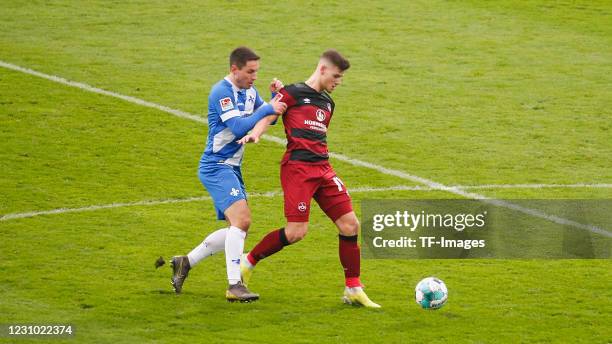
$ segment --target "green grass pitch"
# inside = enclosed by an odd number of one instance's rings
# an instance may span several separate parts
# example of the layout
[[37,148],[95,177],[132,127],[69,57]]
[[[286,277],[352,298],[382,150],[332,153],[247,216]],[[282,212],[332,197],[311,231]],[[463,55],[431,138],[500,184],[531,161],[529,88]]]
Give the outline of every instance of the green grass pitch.
[[[250,45],[263,57],[258,83],[260,90],[275,76],[287,84],[307,78],[322,50],[333,46],[348,56],[352,66],[334,97],[337,107],[328,138],[331,151],[448,185],[612,183],[612,5],[607,1],[509,2],[451,1],[310,2],[184,1],[109,2],[104,1],[3,1],[0,12],[0,60],[202,116],[209,88],[227,73],[227,55],[236,45]],[[224,299],[226,284],[223,255],[213,256],[192,270],[181,296],[171,293],[168,266],[156,271],[152,264],[159,255],[185,254],[209,232],[223,225],[215,220],[211,201],[205,200],[128,206],[0,221],[0,324],[72,323],[77,330],[74,338],[52,340],[58,343],[278,343],[612,343],[612,266],[609,260],[362,260],[362,278],[372,299],[384,306],[378,312],[342,305],[343,276],[337,255],[336,230],[317,207],[313,211],[307,239],[260,263],[249,286],[262,297],[254,304],[229,304]],[[104,96],[0,67],[0,215],[120,203],[206,197],[195,173],[206,135],[206,126],[153,109]],[[264,140],[247,148],[243,171],[250,193],[280,192],[277,167],[284,147]],[[559,188],[516,188],[476,190],[483,195],[504,199],[611,199],[612,188]],[[413,182],[333,159],[332,164],[349,189],[418,185]],[[253,224],[245,248],[250,249],[266,232],[283,224],[282,197],[252,197]],[[413,288],[421,278],[434,275],[446,281],[450,294],[448,304],[438,311],[423,311],[413,302]],[[431,199],[459,197],[445,191],[401,191],[353,192],[356,210],[363,199]],[[42,339],[0,337],[0,343],[39,343]],[[270,129],[270,134],[282,138],[282,124]]]

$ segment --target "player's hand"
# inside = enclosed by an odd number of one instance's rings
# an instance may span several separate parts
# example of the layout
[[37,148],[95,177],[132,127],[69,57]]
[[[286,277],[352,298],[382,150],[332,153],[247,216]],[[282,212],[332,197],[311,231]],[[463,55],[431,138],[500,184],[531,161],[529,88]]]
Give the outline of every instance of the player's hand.
[[254,143],[258,143],[260,138],[259,136],[251,134],[248,134],[236,142],[242,145],[246,144],[250,142]]
[[284,87],[284,85],[280,79],[274,78],[271,82],[269,86],[270,92],[275,93],[276,93],[281,90],[280,89]]
[[286,111],[287,107],[286,103],[278,101],[276,97],[275,98],[271,100],[269,104],[272,105],[276,115],[281,115]]

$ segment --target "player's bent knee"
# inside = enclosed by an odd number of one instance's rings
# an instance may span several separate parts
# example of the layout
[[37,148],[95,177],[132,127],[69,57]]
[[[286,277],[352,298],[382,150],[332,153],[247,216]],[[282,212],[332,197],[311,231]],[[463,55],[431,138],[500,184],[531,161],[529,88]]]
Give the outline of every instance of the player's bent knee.
[[357,235],[359,231],[359,223],[357,222],[352,222],[354,223],[349,223],[342,227],[340,231],[342,235],[350,236]]
[[354,213],[350,213],[343,216],[335,222],[339,230],[340,234],[347,236],[351,236],[358,235],[360,226],[359,222],[357,218]]
[[302,231],[298,232],[294,232],[293,235],[289,236],[287,236],[288,240],[290,243],[294,243],[300,241],[305,237],[307,232],[305,231]]
[[231,222],[231,225],[239,228],[246,232],[249,228],[251,223],[251,219],[249,218],[242,218],[238,220]]
[[301,240],[306,236],[307,231],[293,231],[289,232],[286,232],[286,236],[288,241],[292,244]]
[[229,208],[225,212],[226,217],[231,225],[239,228],[246,232],[249,228],[251,224],[251,213],[245,201],[242,200],[235,203]]
[[234,226],[235,226],[243,230],[243,231],[247,231],[249,228],[251,224],[251,215],[247,208],[247,212],[242,212],[239,216],[234,222],[235,222]]
[[285,234],[287,238],[287,239],[290,243],[294,243],[299,241],[303,239],[306,235],[308,229],[307,224],[301,224],[299,225],[287,225],[285,228]]

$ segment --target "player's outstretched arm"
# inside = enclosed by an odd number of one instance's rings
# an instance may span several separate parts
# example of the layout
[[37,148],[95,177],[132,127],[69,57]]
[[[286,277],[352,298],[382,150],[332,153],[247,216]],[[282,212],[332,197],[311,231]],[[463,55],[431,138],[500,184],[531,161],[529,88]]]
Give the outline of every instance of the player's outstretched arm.
[[258,122],[250,133],[244,136],[244,137],[236,142],[240,144],[253,143],[258,143],[261,137],[272,123],[277,120],[278,116],[276,115],[271,115],[264,118]]
[[236,137],[242,137],[248,133],[260,120],[267,116],[272,115],[277,111],[271,103],[262,106],[257,109],[251,116],[247,117],[242,117],[236,116],[230,118],[224,122],[231,131]]
[[263,134],[272,123],[276,121],[279,115],[283,114],[286,110],[286,104],[275,99],[270,100],[272,101],[268,104],[273,107],[275,111],[274,115],[267,116],[257,122],[251,133],[248,134],[236,142],[240,144],[245,144],[250,142],[257,143]]

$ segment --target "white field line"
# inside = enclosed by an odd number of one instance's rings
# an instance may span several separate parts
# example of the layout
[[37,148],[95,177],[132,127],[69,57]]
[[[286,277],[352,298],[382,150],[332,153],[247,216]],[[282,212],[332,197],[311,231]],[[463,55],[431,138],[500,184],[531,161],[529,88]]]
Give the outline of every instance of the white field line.
[[5,221],[14,219],[29,218],[44,215],[49,215],[69,213],[73,213],[115,208],[134,206],[142,206],[188,202],[199,201],[210,199],[210,197],[191,197],[193,198],[177,199],[157,200],[132,202],[130,203],[114,203],[103,205],[95,205],[77,208],[62,208],[50,210],[28,212],[7,214],[1,217],[0,216],[0,221]]
[[[29,218],[44,215],[49,215],[69,213],[74,213],[116,208],[135,206],[147,206],[167,204],[184,203],[198,201],[211,200],[211,197],[207,196],[196,197],[172,199],[153,200],[149,200],[125,203],[114,203],[102,205],[97,205],[75,208],[62,208],[50,210],[8,214],[0,217],[0,222],[14,219]],[[275,192],[266,192],[268,193],[254,194],[249,194],[250,197],[274,197],[282,194]]]
[[[465,191],[456,187],[452,187],[421,177],[397,170],[388,168],[383,166],[352,158],[338,153],[329,153],[330,157],[346,162],[353,165],[367,168],[388,175],[394,176],[417,183],[425,185],[433,189],[444,191],[467,198],[482,200],[483,202],[511,209],[537,217],[543,218],[562,225],[569,225],[578,228],[587,230],[607,236],[612,238],[612,233],[597,227],[578,223],[542,213],[538,211],[522,207],[505,201],[493,200],[483,195]],[[39,77],[62,84],[74,87],[95,93],[109,96],[121,99],[136,104],[156,109],[171,114],[175,116],[192,120],[202,123],[206,123],[206,120],[202,117],[147,101],[137,98],[116,93],[91,86],[83,83],[71,81],[57,76],[50,75],[12,64],[0,60],[0,66],[5,68]],[[269,135],[263,135],[263,139],[285,145],[286,141],[284,139]]]
[[580,183],[576,184],[497,184],[479,185],[453,186],[462,189],[531,189],[554,188],[612,188],[612,184],[593,184]]
[[[612,184],[592,184],[581,183],[577,184],[496,184],[474,185],[458,185],[448,186],[452,189],[461,189],[465,190],[470,189],[531,189],[554,188],[612,188]],[[438,191],[440,189],[423,186],[412,186],[396,185],[398,186],[382,187],[378,188],[374,187],[369,187],[351,188],[349,192],[367,192],[390,191]]]
[[91,86],[87,84],[68,80],[58,76],[50,75],[26,68],[5,62],[0,60],[0,66],[12,70],[35,76],[62,84],[69,86],[74,87],[94,93],[121,99],[128,102],[147,107],[152,108],[171,114],[175,116],[192,120],[198,122],[206,124],[208,122],[205,118],[179,110],[170,108],[166,106],[161,105],[130,96],[120,94]]
[[[199,197],[180,198],[174,199],[148,200],[125,203],[114,203],[102,205],[97,205],[75,208],[62,208],[49,210],[7,214],[0,217],[0,222],[14,219],[29,218],[44,215],[49,215],[93,211],[99,210],[135,206],[148,206],[179,203],[184,203],[208,200],[212,199],[208,196],[201,196]],[[521,188],[533,188],[552,187],[561,188],[565,187],[574,188],[578,187],[589,188],[612,188],[612,184],[513,184],[500,184],[496,185],[477,185],[465,186],[457,185],[452,188],[482,188],[493,189],[496,187],[504,189]],[[358,187],[349,189],[351,193],[385,192],[390,191],[440,191],[437,189],[421,186],[412,186],[399,185],[387,187]],[[263,193],[249,193],[249,197],[271,197],[282,196],[282,191],[271,191]]]

